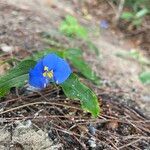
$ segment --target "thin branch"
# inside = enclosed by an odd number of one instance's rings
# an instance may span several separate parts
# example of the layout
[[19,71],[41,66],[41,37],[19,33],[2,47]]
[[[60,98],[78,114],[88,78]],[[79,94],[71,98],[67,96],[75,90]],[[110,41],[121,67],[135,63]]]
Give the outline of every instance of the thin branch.
[[132,145],[140,141],[142,139],[140,138],[138,139],[133,141],[118,148],[120,150],[124,148]]
[[26,107],[34,105],[42,105],[40,104],[49,105],[53,105],[66,107],[78,110],[82,110],[81,109],[76,107],[70,106],[63,104],[58,103],[46,102],[32,102],[34,103],[30,103],[22,105],[17,107],[11,108],[7,110],[0,112],[0,115],[2,115],[2,114],[10,112],[16,110]]

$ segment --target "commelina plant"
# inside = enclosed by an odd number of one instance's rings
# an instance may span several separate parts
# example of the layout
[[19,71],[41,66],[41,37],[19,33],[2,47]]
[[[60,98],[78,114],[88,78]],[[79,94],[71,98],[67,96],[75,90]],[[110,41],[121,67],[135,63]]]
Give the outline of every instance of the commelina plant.
[[[8,93],[12,87],[16,87],[18,88],[24,86],[24,84],[26,84],[27,79],[30,86],[28,88],[32,90],[32,91],[36,90],[40,90],[43,89],[49,85],[47,84],[58,84],[62,89],[64,93],[68,98],[76,100],[80,100],[81,105],[82,109],[86,111],[91,113],[93,117],[98,117],[100,110],[98,99],[95,93],[80,81],[78,77],[75,73],[73,73],[67,61],[59,56],[61,56],[59,52],[57,56],[54,52],[49,53],[49,51],[48,50],[47,55],[39,57],[38,62],[37,61],[36,63],[37,59],[31,58],[26,59],[21,62],[9,71],[3,76],[0,77],[0,99]],[[74,54],[70,54],[71,50],[66,51],[62,53],[67,55],[62,55],[62,57],[64,56],[71,62],[72,66],[76,67],[79,71],[85,75],[90,75],[92,74],[92,70],[88,67],[87,68],[87,64],[82,61],[81,60],[80,56]],[[93,80],[93,76],[89,76],[87,77],[92,77],[92,82]]]
[[61,85],[62,88],[67,97],[75,99],[80,99],[82,107],[84,110],[89,111],[91,112],[93,116],[97,116],[99,113],[99,108],[97,100],[97,98],[93,92],[79,81],[77,77],[73,74],[71,69],[67,61],[58,56],[54,53],[50,53],[38,61],[36,65],[35,65],[33,69],[30,69],[29,74],[29,84],[33,87],[37,89],[41,89],[45,88],[48,84],[53,83]]

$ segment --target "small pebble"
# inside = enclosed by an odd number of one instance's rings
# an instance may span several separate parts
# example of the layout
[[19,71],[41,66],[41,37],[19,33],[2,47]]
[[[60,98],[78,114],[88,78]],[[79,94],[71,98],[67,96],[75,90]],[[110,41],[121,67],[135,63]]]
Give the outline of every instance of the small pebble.
[[13,51],[13,47],[11,46],[9,46],[5,44],[1,44],[0,47],[0,49],[4,52],[12,52]]
[[91,148],[95,148],[96,146],[96,139],[93,137],[91,137],[88,141],[88,143]]
[[96,128],[92,125],[90,124],[88,128],[90,133],[90,134],[95,135],[96,131]]
[[31,120],[27,120],[27,121],[22,122],[24,123],[19,123],[17,127],[18,129],[23,128],[27,128],[31,127],[32,123]]

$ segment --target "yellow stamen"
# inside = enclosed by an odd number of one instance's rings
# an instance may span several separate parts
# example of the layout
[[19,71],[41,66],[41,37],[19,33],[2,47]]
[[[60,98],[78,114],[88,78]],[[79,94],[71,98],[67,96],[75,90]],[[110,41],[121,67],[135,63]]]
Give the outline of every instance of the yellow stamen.
[[43,74],[44,77],[47,77],[52,78],[53,76],[53,70],[49,71],[47,66],[45,66],[44,69],[45,72]]
[[52,70],[48,72],[47,71],[47,76],[50,78],[54,77],[53,76],[53,71]]
[[44,72],[43,75],[45,78],[47,76],[47,72]]
[[45,66],[44,69],[44,71],[49,71],[47,66]]

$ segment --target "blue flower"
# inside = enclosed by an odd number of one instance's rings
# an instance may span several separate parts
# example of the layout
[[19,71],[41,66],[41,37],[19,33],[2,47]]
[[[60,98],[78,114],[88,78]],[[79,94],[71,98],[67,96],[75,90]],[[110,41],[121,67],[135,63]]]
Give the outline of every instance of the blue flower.
[[57,56],[56,54],[52,53],[50,54],[49,54],[42,59],[38,61],[34,68],[30,70],[29,75],[29,84],[34,87],[41,89],[46,87],[49,83],[49,82],[53,82],[57,84],[60,84],[64,82],[69,76],[72,72],[68,63],[63,59]]
[[100,27],[106,29],[109,27],[108,21],[106,20],[101,20],[100,23]]

